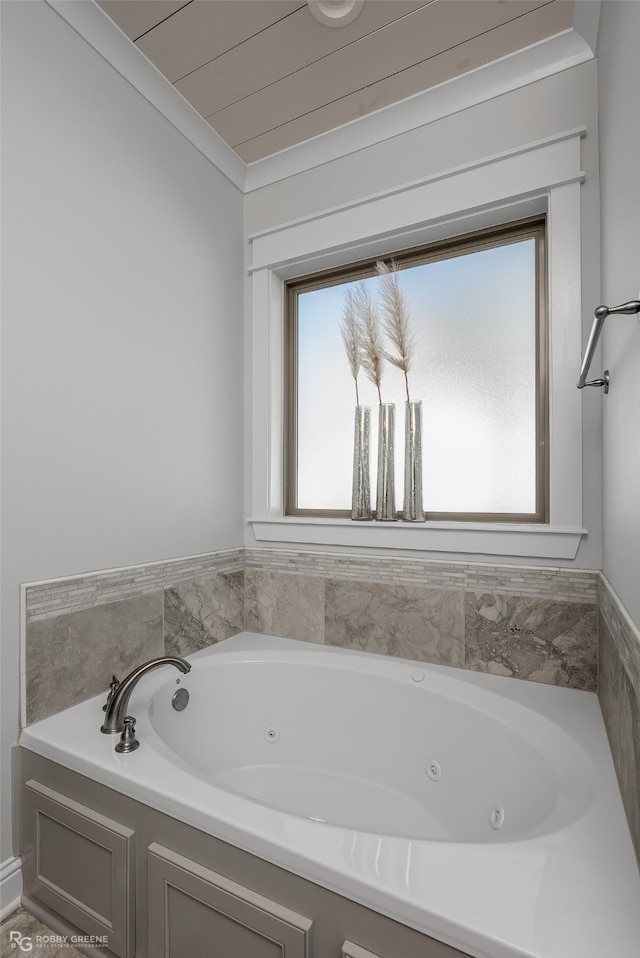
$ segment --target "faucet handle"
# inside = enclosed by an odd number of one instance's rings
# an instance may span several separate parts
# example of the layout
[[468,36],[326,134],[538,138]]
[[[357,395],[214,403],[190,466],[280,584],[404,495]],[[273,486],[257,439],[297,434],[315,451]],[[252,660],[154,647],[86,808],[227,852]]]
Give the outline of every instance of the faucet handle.
[[132,716],[126,716],[124,719],[124,727],[119,741],[114,750],[119,753],[127,753],[136,750],[139,746],[139,742],[135,737],[135,718]]
[[102,710],[106,712],[108,709],[119,686],[120,682],[114,674],[109,687],[109,691],[106,703],[103,705]]

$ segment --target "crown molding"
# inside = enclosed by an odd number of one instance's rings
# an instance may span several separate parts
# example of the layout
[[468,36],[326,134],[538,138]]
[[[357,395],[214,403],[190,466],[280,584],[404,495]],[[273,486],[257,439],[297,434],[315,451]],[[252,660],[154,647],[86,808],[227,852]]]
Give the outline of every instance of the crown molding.
[[[248,165],[245,186],[246,193],[256,190],[411,131],[594,59],[596,49],[577,30],[573,28],[398,102]],[[584,22],[584,30],[593,41],[595,12],[599,16],[600,0],[575,0],[576,5],[595,8],[586,17],[576,19]]]
[[561,33],[363,117],[247,165],[228,145],[118,27],[109,18],[94,0],[44,0],[47,4],[184,136],[205,157],[242,192],[248,193],[408,132],[591,60],[595,57],[601,0],[574,0],[574,27]]

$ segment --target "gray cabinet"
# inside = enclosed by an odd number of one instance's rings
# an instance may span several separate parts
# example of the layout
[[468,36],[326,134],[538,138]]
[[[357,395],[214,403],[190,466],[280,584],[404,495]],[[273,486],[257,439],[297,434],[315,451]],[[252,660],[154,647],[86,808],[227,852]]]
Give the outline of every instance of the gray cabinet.
[[231,956],[250,956],[254,958],[308,958],[311,920],[169,849],[155,843],[149,847],[149,953],[167,958],[227,958]]
[[188,825],[31,752],[21,748],[21,849],[24,883],[23,904],[57,933],[73,936],[80,933],[106,939],[106,943],[86,954],[124,958],[465,958],[460,951],[340,895]]

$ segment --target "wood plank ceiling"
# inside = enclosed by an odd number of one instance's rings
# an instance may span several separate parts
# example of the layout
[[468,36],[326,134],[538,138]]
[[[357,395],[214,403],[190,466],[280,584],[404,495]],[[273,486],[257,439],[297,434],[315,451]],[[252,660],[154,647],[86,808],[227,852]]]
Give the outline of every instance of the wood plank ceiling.
[[[318,21],[303,0],[98,0],[102,9],[247,164],[475,69],[571,27],[574,0],[366,0],[355,20],[337,28]],[[329,8],[342,0],[320,0]]]

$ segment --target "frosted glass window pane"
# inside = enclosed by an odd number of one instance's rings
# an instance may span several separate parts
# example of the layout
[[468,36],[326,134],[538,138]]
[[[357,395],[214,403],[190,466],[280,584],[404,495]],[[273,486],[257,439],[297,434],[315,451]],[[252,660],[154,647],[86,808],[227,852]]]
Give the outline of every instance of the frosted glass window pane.
[[[417,349],[409,380],[411,399],[423,401],[423,443],[424,503],[426,512],[497,513],[535,513],[536,504],[536,239],[528,238],[402,269],[401,284],[408,296]],[[351,474],[355,391],[340,332],[345,289],[353,282],[298,293],[298,381],[297,416],[298,508],[314,510],[350,510]],[[399,510],[401,506],[405,392],[402,372],[386,363],[382,383],[382,401],[396,403],[396,483]],[[359,379],[360,402],[372,406],[372,494],[375,498],[377,392],[361,372]],[[375,297],[379,280],[373,276],[365,281]]]

